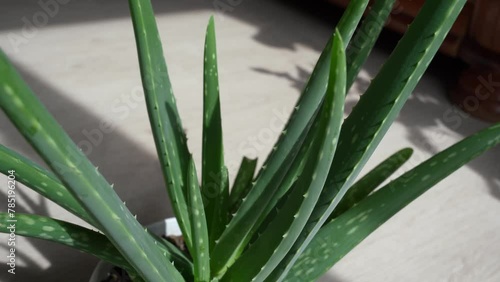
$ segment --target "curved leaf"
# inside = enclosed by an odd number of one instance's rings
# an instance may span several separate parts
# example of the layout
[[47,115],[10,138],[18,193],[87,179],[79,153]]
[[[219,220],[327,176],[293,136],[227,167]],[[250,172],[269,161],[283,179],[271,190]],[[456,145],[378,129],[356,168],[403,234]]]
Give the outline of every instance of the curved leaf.
[[264,232],[242,255],[223,277],[220,281],[263,281],[273,270],[287,253],[301,232],[315,206],[326,180],[330,166],[334,156],[341,125],[343,120],[345,90],[346,66],[344,49],[342,40],[337,30],[332,50],[332,58],[329,83],[325,100],[309,134],[306,138],[304,145],[310,148],[305,167],[294,188],[291,192],[284,205],[275,218]]
[[145,98],[150,122],[157,150],[172,206],[182,232],[187,246],[191,246],[191,231],[186,201],[186,187],[184,178],[187,174],[187,169],[189,154],[186,142],[186,137],[179,116],[163,53],[162,46],[150,0],[129,0],[129,4],[134,28],[136,40],[143,87],[145,92]]
[[68,190],[59,180],[56,175],[48,171],[32,161],[17,153],[1,145],[0,146],[0,172],[8,176],[8,171],[13,170],[15,171],[16,180],[24,184],[31,189],[69,211],[82,219],[98,228],[87,212]]
[[106,180],[78,148],[32,92],[12,66],[4,54],[0,51],[0,106],[6,114],[26,139],[36,150],[90,215],[93,221],[99,225],[101,230],[143,278],[152,281],[164,281],[164,277],[175,277],[183,282],[183,278],[155,245],[153,240],[125,206]]
[[452,0],[448,1],[427,1],[387,61],[342,126],[337,153],[335,156],[325,188],[304,232],[297,241],[289,256],[282,261],[281,265],[271,277],[270,281],[282,281],[289,270],[305,248],[326,221],[355,179],[387,131],[430,63],[461,10],[465,4],[466,0]]

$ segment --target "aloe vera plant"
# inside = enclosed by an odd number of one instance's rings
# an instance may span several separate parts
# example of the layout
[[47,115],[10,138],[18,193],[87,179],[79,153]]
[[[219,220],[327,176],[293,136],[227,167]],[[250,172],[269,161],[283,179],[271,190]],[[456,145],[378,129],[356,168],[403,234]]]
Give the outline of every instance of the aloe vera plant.
[[[125,269],[134,281],[271,281],[314,281],[330,268],[379,226],[438,182],[477,156],[500,143],[500,123],[466,138],[380,188],[388,178],[410,158],[412,149],[402,149],[358,180],[359,174],[425,71],[467,0],[428,1],[347,119],[343,117],[345,96],[372,48],[395,0],[377,0],[368,18],[360,22],[370,0],[352,0],[318,61],[279,139],[259,171],[255,173],[257,161],[244,158],[232,189],[224,160],[214,19],[210,18],[205,39],[203,100],[204,104],[201,182],[188,146],[176,105],[150,0],[129,0],[149,118],[167,191],[189,254],[145,229],[133,216],[105,179],[66,134],[13,67],[4,53],[0,52],[0,107],[50,167],[49,171],[0,144],[0,172],[7,175],[13,171],[20,182],[86,221],[99,231],[39,215],[17,214],[17,234],[51,241],[69,246]],[[0,213],[0,232],[8,233],[9,213]]]

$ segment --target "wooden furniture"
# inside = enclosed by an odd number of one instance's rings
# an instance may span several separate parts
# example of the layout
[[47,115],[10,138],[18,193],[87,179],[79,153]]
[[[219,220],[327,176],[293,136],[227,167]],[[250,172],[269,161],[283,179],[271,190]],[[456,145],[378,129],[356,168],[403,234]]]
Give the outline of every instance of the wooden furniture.
[[[500,0],[469,0],[442,46],[440,51],[448,56],[460,58],[470,66],[464,70],[460,76],[457,84],[450,92],[450,99],[459,107],[466,112],[481,119],[494,122],[500,122]],[[418,12],[426,0],[397,0],[387,23],[387,28],[403,34]],[[341,6],[346,7],[350,0],[327,0]],[[427,0],[431,1],[442,1],[440,0]]]

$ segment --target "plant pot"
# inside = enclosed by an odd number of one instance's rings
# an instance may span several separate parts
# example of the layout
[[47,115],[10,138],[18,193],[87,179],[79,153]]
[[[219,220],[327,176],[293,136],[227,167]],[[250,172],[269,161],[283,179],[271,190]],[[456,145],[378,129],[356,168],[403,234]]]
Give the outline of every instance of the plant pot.
[[[168,218],[150,225],[146,228],[152,232],[160,236],[181,236],[182,234],[179,226],[177,222],[176,218]],[[104,261],[100,261],[97,265],[93,272],[89,282],[99,282],[107,278],[110,271],[114,266]]]

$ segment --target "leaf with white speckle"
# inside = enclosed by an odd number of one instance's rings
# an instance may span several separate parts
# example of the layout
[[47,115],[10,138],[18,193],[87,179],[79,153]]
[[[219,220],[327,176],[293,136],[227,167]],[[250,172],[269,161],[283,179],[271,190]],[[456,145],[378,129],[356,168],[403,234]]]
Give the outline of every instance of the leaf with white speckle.
[[0,213],[0,232],[9,234],[14,230],[16,234],[28,237],[36,238],[45,240],[68,246],[80,251],[91,254],[114,265],[121,267],[133,273],[134,269],[129,264],[104,235],[77,225],[62,221],[46,217],[35,215],[16,213],[14,219],[17,220],[13,226],[10,218],[8,213]]
[[359,180],[351,187],[349,189],[331,215],[329,220],[334,219],[366,197],[388,178],[410,158],[413,152],[411,148],[406,148],[395,153],[378,165]]
[[6,175],[13,169],[15,172],[16,180],[24,184],[34,191],[64,208],[82,219],[98,228],[87,212],[68,190],[59,180],[56,175],[38,165],[32,161],[17,153],[1,145],[0,146],[0,172]]
[[[211,264],[215,273],[221,272],[236,259],[244,249],[259,226],[273,206],[286,191],[278,195],[276,191],[280,188],[280,184],[292,161],[296,155],[311,125],[323,99],[328,83],[333,35],[323,51],[287,123],[271,153],[265,161],[264,165],[255,178],[255,183],[242,204],[219,239],[219,243],[215,245]],[[347,12],[342,18],[343,24],[338,28],[341,35],[345,39],[343,43],[345,48],[351,38],[353,30],[358,24],[364,12],[362,6],[366,7],[366,0],[352,1],[356,7],[349,7]],[[253,205],[264,206],[265,210],[256,210]]]
[[288,257],[283,260],[281,265],[275,273],[271,276],[270,281],[282,281],[287,273],[315,235],[323,225],[357,177],[392,124],[438,50],[466,2],[466,0],[450,0],[448,1],[426,1],[419,13],[377,75],[344,122],[342,126],[337,153],[332,164],[325,188],[305,229]]
[[191,246],[191,230],[186,201],[186,188],[185,179],[189,158],[186,135],[183,129],[173,93],[171,84],[160,38],[152,7],[150,0],[129,0],[129,4],[134,28],[139,59],[139,63],[149,119],[157,151],[173,210],[183,234],[186,246]]
[[[497,124],[463,140],[427,160],[386,185],[351,208],[329,223],[323,226],[299,258],[284,281],[295,282],[315,281],[363,240],[385,222],[402,209],[431,188],[440,181],[473,159],[494,146],[500,144],[500,124]],[[433,166],[434,163],[439,163],[439,166]]]
[[347,48],[346,52],[347,60],[347,93],[356,79],[362,67],[372,50],[391,13],[393,7],[396,0],[379,0],[374,2],[358,30],[353,39]]
[[228,212],[229,188],[226,184],[226,175],[224,162],[223,139],[221,119],[221,113],[216,48],[215,25],[213,16],[211,17],[208,24],[206,34],[204,55],[205,57],[204,64],[203,110],[204,108],[203,121],[202,156],[202,184],[201,186],[208,230],[209,234],[211,249],[215,244],[215,240],[219,238],[224,229],[228,219]]
[[187,182],[188,186],[188,198],[187,196],[188,204],[188,209],[190,216],[192,231],[193,244],[190,253],[193,258],[194,268],[194,282],[208,282],[210,279],[210,265],[209,238],[207,224],[203,202],[194,162],[191,157],[188,168]]
[[304,170],[277,214],[268,225],[261,236],[256,239],[220,280],[221,282],[240,281],[263,281],[274,269],[286,255],[303,229],[323,189],[335,152],[341,125],[343,120],[346,71],[346,63],[343,42],[339,32],[337,30],[332,49],[332,57],[329,82],[325,99],[298,155],[304,155],[303,159],[295,159],[296,162],[305,161]]

